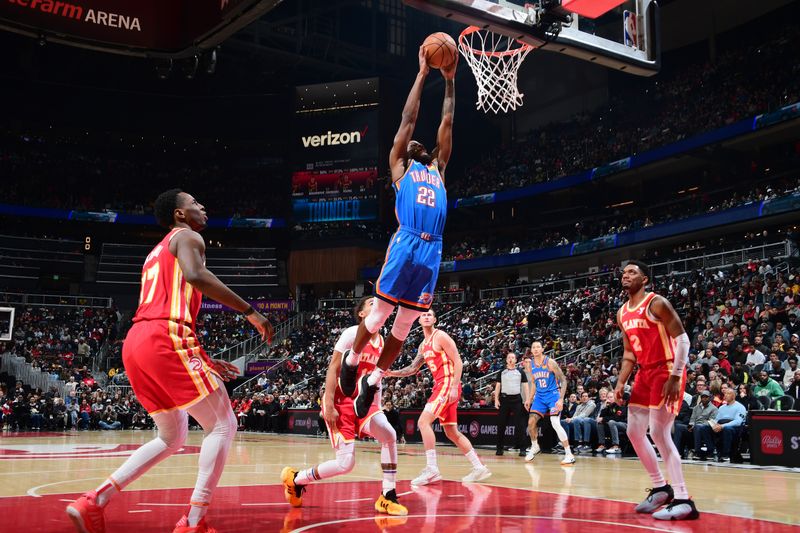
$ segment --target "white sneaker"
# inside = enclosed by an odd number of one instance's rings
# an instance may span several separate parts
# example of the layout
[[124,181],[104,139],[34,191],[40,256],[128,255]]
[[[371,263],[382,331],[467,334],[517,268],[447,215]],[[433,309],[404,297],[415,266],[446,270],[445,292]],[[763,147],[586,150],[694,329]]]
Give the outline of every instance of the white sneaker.
[[479,466],[472,469],[470,473],[462,478],[462,483],[473,483],[481,481],[491,476],[492,474],[490,470],[484,465]]
[[435,468],[426,466],[422,471],[420,475],[411,481],[411,486],[421,486],[436,482],[441,480],[442,478],[438,468]]
[[575,464],[576,460],[574,455],[572,454],[568,454],[563,457],[563,458],[560,463],[562,465],[568,465]]
[[660,520],[693,520],[699,518],[699,513],[691,499],[675,499],[662,509],[652,514],[653,518]]

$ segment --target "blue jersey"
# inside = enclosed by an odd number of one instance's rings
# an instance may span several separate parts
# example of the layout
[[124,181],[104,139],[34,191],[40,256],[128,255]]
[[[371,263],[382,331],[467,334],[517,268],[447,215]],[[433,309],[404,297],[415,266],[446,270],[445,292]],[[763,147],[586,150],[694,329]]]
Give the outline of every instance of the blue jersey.
[[545,357],[541,366],[537,366],[534,359],[531,360],[531,372],[536,391],[536,396],[549,396],[553,394],[559,395],[559,385],[555,375],[548,367],[549,358]]
[[414,160],[409,160],[409,165],[403,177],[393,184],[396,194],[395,212],[400,226],[414,230],[420,233],[441,237],[445,225],[447,209],[447,196],[444,182],[435,163],[427,166]]

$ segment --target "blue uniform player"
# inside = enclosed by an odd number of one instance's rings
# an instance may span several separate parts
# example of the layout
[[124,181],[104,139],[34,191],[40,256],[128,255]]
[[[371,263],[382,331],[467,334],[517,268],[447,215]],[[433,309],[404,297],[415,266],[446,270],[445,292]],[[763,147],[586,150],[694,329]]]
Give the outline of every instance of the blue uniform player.
[[[396,194],[395,210],[399,226],[388,246],[385,262],[375,288],[376,298],[370,313],[359,325],[352,350],[345,354],[340,375],[341,390],[348,396],[359,390],[355,402],[355,412],[359,417],[367,414],[383,375],[397,357],[414,321],[431,306],[441,258],[442,236],[446,218],[447,202],[444,175],[452,150],[452,131],[455,101],[454,79],[457,61],[441,70],[445,83],[442,117],[438,130],[436,147],[430,152],[420,143],[412,139],[419,110],[423,86],[429,70],[422,47],[419,49],[419,70],[402,112],[402,119],[394,140],[389,159],[393,186]],[[360,354],[371,336],[380,329],[397,306],[398,308],[390,334],[385,341],[384,348],[373,372],[356,383],[356,370]]]
[[531,438],[531,447],[526,456],[526,461],[531,461],[540,450],[538,443],[538,421],[546,416],[550,418],[551,423],[565,450],[565,457],[560,461],[562,465],[575,464],[575,458],[571,451],[567,435],[560,422],[560,414],[563,407],[563,399],[566,391],[567,381],[560,368],[554,360],[544,355],[542,343],[534,340],[531,347],[533,358],[531,362],[531,370],[533,386],[530,394],[525,403],[530,412],[528,427],[529,434]]

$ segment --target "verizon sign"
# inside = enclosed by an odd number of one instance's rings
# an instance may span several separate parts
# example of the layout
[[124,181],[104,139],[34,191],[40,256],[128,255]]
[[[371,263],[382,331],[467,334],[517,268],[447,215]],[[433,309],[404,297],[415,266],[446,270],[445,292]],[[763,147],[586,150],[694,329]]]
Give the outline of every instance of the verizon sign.
[[364,126],[363,131],[342,132],[336,133],[329,131],[323,135],[302,136],[301,140],[304,148],[307,149],[311,147],[333,146],[350,144],[355,143],[360,143],[363,136],[365,136],[369,126]]

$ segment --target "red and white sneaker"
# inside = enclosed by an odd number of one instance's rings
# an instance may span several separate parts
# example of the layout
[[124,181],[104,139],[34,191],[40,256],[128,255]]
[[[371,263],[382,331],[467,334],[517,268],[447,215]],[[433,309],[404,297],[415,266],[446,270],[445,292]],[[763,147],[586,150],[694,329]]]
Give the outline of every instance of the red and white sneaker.
[[66,512],[75,526],[78,533],[105,533],[104,513],[103,508],[96,503],[97,494],[96,491],[91,491],[84,494],[74,502],[70,503],[66,508]]
[[217,533],[217,530],[207,525],[203,517],[196,526],[188,526],[188,519],[185,514],[176,524],[173,533]]

